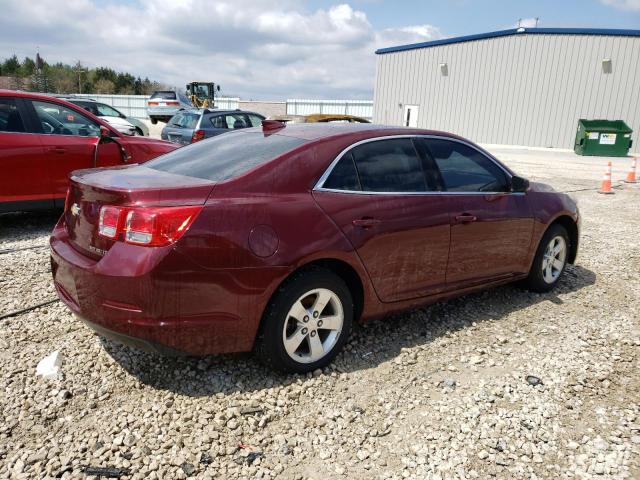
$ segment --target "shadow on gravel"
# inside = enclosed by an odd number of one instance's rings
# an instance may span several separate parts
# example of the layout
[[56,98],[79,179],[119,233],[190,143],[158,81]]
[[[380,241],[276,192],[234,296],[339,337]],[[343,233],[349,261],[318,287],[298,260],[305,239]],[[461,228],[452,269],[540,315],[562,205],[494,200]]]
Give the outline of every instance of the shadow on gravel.
[[24,240],[50,233],[53,229],[62,213],[61,209],[32,212],[22,212],[0,213],[0,242],[4,242]]
[[[473,324],[490,320],[498,322],[509,314],[540,302],[563,303],[558,295],[576,291],[595,283],[596,278],[593,272],[580,266],[568,266],[556,290],[547,294],[534,294],[513,285],[509,285],[462,297],[377,321],[371,322],[354,330],[344,352],[339,355],[326,371],[348,372],[371,368],[396,357],[401,349],[427,344],[449,333],[467,328]],[[182,395],[197,397],[238,392],[251,392],[296,382],[305,376],[279,374],[265,367],[248,354],[213,356],[199,358],[183,357],[163,357],[145,353],[102,339],[103,346],[113,359],[143,384]]]

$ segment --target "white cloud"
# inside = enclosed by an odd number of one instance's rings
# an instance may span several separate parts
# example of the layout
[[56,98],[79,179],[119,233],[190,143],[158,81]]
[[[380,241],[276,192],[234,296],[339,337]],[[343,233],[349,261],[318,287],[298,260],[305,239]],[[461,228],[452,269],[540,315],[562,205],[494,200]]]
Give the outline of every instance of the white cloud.
[[214,3],[206,0],[141,0],[135,3],[93,2],[89,0],[40,0],[25,2],[4,2],[0,19],[0,58],[15,54],[34,56],[37,46],[46,61],[72,63],[79,60],[92,66],[105,66],[180,86],[192,80],[211,80],[221,84],[225,93],[249,98],[334,97],[371,98],[375,72],[375,48],[431,40],[441,36],[438,29],[430,25],[419,25],[375,31],[364,13],[345,3],[314,11],[305,11],[304,3],[293,0],[219,0]]
[[619,9],[631,11],[640,11],[640,0],[600,0],[601,3],[612,6]]

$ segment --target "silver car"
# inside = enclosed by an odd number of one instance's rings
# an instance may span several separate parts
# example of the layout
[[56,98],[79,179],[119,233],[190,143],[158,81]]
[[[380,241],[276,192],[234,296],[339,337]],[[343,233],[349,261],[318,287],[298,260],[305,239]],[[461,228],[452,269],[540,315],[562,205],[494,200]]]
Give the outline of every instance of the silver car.
[[180,110],[194,108],[191,100],[184,94],[178,91],[170,90],[164,91],[157,91],[153,93],[147,102],[147,112],[152,124],[157,124],[158,121],[166,122]]
[[120,132],[127,135],[132,135],[149,136],[149,130],[146,124],[137,118],[127,116],[112,106],[88,98],[66,97],[64,99],[81,107],[93,114],[101,118],[110,124]]

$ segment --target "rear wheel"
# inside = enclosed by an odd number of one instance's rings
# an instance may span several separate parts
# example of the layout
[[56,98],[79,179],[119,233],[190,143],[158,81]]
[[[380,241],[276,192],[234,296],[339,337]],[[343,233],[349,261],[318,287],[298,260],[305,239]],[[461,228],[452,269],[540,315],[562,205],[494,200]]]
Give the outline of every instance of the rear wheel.
[[526,284],[529,289],[536,292],[548,292],[556,286],[566,265],[568,254],[569,238],[566,230],[562,225],[555,224],[550,227],[543,236],[535,256]]
[[269,366],[286,372],[305,373],[326,366],[341,350],[350,332],[354,311],[351,293],[341,278],[327,270],[314,268],[294,274],[278,291],[266,309],[260,333],[256,341],[256,354]]

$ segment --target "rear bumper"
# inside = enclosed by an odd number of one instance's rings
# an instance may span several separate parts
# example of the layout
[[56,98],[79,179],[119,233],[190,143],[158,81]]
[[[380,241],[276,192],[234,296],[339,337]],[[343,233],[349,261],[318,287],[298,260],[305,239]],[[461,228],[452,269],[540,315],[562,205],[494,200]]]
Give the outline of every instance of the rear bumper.
[[50,240],[51,254],[51,269],[56,290],[60,298],[74,314],[87,323],[100,334],[144,350],[171,354],[204,355],[248,351],[252,349],[263,309],[275,286],[288,272],[283,268],[210,270],[201,267],[172,247],[149,248],[117,243],[98,261],[79,253],[71,244],[62,220],[54,230]]
[[157,106],[155,107],[147,107],[147,113],[149,117],[164,118],[169,118],[176,114],[180,109],[185,107],[167,106]]
[[102,337],[113,341],[117,343],[131,347],[145,352],[157,354],[165,356],[184,356],[189,354],[182,351],[173,349],[162,344],[148,340],[129,336],[119,332],[108,329],[103,326],[76,315],[76,318],[82,321],[97,334]]

